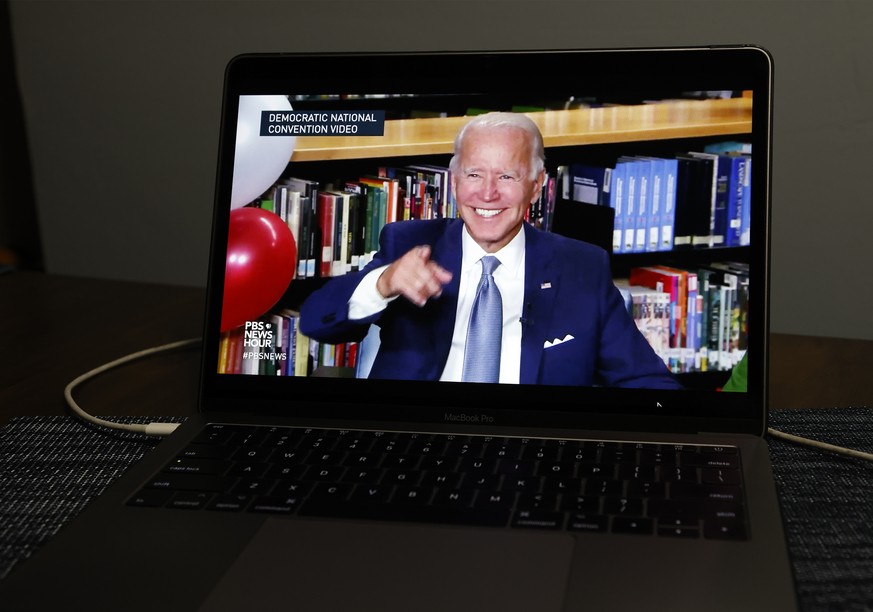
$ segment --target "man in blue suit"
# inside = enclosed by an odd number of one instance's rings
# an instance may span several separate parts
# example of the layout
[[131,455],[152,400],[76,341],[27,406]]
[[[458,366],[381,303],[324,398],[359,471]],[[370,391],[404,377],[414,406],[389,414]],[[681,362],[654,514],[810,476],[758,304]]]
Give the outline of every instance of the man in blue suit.
[[[529,206],[539,197],[545,176],[543,139],[537,125],[522,113],[491,113],[474,118],[459,131],[450,165],[452,186],[460,218],[389,223],[381,231],[379,252],[362,271],[334,278],[310,296],[301,307],[301,332],[320,342],[335,343],[362,340],[372,323],[380,328],[380,345],[368,377],[372,378],[463,381],[467,331],[482,274],[482,256],[494,255],[499,262],[492,275],[502,299],[502,329],[499,353],[499,383],[633,387],[676,389],[680,386],[636,327],[612,281],[608,254],[596,246],[539,230],[524,221]],[[486,359],[489,355],[467,355],[467,360]]]

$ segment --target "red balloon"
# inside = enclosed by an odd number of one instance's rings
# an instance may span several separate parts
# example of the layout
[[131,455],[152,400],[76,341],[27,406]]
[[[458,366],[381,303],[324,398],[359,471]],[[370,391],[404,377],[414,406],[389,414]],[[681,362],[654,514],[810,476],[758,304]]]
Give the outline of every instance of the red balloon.
[[220,331],[226,331],[258,318],[272,308],[284,294],[294,275],[296,264],[296,245],[290,228],[279,216],[269,211],[257,208],[247,207],[230,211],[227,257]]

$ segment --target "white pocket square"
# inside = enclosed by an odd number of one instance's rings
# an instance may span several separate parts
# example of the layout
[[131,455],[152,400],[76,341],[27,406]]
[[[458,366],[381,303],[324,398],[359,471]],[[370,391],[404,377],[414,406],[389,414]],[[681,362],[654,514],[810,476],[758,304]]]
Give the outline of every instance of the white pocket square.
[[571,334],[567,334],[563,339],[556,338],[552,341],[546,340],[544,343],[544,349],[552,347],[568,341],[575,338]]

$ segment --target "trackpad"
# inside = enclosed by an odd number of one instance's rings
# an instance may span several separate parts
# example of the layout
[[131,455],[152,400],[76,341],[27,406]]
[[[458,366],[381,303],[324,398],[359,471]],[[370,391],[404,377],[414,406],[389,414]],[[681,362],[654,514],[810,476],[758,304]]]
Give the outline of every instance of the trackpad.
[[268,519],[204,602],[203,611],[276,609],[309,610],[449,611],[472,610],[529,611],[548,612],[561,610],[575,541],[569,534],[495,529],[482,530],[428,525],[409,525]]

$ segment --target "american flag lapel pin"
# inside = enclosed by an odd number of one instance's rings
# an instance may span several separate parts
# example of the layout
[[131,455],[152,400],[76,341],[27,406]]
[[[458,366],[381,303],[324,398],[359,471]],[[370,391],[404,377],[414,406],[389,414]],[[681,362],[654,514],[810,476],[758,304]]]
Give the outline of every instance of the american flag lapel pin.
[[549,281],[542,283],[541,282],[540,288],[543,289],[550,289],[552,285],[551,286],[551,282],[547,282]]

